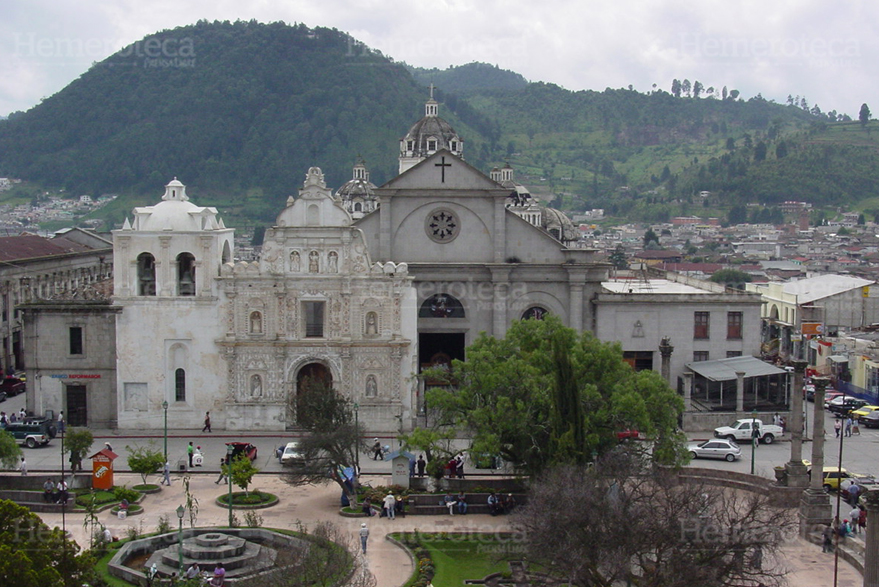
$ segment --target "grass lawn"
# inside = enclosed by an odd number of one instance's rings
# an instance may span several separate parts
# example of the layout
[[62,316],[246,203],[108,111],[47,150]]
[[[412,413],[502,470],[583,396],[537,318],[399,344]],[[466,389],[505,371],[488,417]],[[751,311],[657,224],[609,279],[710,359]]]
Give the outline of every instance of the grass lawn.
[[435,567],[435,574],[432,580],[433,587],[461,587],[465,580],[480,580],[490,573],[511,573],[507,562],[511,560],[519,560],[522,555],[519,544],[509,535],[481,534],[443,534],[419,534],[420,544],[428,550]]

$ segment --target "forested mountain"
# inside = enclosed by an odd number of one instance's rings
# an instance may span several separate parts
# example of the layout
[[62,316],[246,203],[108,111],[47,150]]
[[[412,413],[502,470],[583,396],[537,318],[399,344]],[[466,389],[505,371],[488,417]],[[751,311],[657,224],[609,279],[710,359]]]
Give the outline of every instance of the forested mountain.
[[[154,34],[93,66],[73,83],[26,113],[16,113],[0,123],[0,176],[18,177],[48,188],[65,188],[70,195],[118,193],[119,215],[135,204],[151,202],[174,175],[193,188],[200,204],[220,206],[226,216],[269,221],[300,185],[308,166],[321,166],[332,188],[346,181],[358,156],[366,161],[375,183],[381,184],[396,175],[398,139],[421,117],[429,83],[435,84],[441,113],[465,139],[465,158],[483,170],[509,161],[517,171],[517,177],[545,199],[571,211],[599,207],[631,219],[660,220],[683,213],[726,214],[736,204],[798,199],[820,204],[848,204],[879,195],[879,131],[872,133],[872,124],[838,121],[839,116],[801,107],[793,98],[787,106],[757,98],[740,99],[734,90],[701,94],[675,80],[669,92],[657,88],[644,94],[630,89],[573,92],[548,83],[528,83],[518,74],[478,63],[443,70],[425,70],[399,64],[336,30],[278,23],[204,22]],[[696,196],[705,190],[713,193],[708,199]]]

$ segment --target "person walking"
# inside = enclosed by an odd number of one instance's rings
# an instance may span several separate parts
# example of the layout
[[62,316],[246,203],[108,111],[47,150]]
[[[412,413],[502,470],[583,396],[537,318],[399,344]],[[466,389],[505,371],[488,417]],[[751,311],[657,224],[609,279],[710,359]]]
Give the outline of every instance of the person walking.
[[19,469],[21,473],[22,476],[27,476],[27,464],[25,458],[26,457],[21,457]]
[[57,432],[61,434],[63,434],[65,430],[65,424],[64,420],[63,411],[59,411],[59,413],[57,423]]
[[369,536],[369,530],[365,521],[361,526],[359,533],[362,552],[365,555],[367,552],[367,544]]
[[851,414],[850,414],[846,417],[845,426],[845,436],[847,437],[851,437],[852,435],[852,428],[853,422]]
[[374,443],[372,448],[373,452],[373,460],[377,460],[379,459],[383,460],[383,454],[381,444],[378,438],[374,438]]
[[835,435],[837,439],[838,437],[839,439],[842,427],[841,420],[837,419],[834,424]]
[[220,464],[221,462],[220,474],[218,478],[215,482],[215,484],[220,484],[221,482],[225,483],[228,479],[226,471],[226,459],[221,458]]
[[210,413],[208,410],[205,415],[204,422],[204,426],[202,430],[203,434],[205,432],[211,433],[212,431],[211,426],[211,422]]
[[163,466],[163,479],[162,484],[170,486],[171,485],[170,474],[170,464],[167,460]]
[[22,407],[19,412],[19,420],[23,422],[27,417],[26,411],[24,407]]
[[190,441],[187,447],[187,450],[189,467],[192,468],[193,466],[194,447],[192,441]]

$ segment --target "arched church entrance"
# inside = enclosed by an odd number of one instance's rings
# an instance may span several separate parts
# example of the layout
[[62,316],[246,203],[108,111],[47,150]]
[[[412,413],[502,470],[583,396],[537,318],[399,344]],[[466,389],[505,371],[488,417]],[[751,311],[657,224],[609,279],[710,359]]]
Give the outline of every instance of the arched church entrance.
[[300,427],[307,418],[308,414],[303,404],[303,398],[306,391],[310,388],[314,387],[326,389],[332,387],[333,383],[332,375],[328,367],[321,363],[313,362],[302,366],[296,376],[295,390],[293,390],[294,396],[288,399],[288,428]]

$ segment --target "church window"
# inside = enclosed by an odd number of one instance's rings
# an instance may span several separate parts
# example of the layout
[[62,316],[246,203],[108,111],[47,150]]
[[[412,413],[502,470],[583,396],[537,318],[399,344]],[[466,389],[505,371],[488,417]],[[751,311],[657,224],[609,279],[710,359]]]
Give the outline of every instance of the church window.
[[325,303],[321,301],[309,301],[304,303],[305,327],[305,338],[320,338],[324,336],[324,315]]
[[357,201],[354,205],[354,211],[357,212],[361,212],[362,210],[362,203],[358,202]]
[[456,141],[451,141],[450,147],[451,151],[455,152],[456,151],[458,150],[458,142]]
[[83,355],[83,327],[75,326],[69,328],[69,355]]
[[412,151],[414,148],[414,141],[410,140],[408,140],[406,145],[407,151]]
[[259,311],[255,311],[250,314],[249,326],[250,334],[262,334],[263,330],[262,319],[262,315]]
[[427,215],[425,222],[425,230],[429,238],[435,242],[443,244],[453,241],[458,235],[460,231],[460,222],[456,214],[449,209],[441,208],[434,210]]
[[185,370],[181,368],[175,369],[175,375],[174,379],[175,383],[175,401],[180,402],[186,401],[186,379]]
[[177,274],[178,278],[177,282],[178,296],[195,296],[195,259],[193,255],[189,253],[181,253],[177,258]]
[[150,253],[143,253],[138,256],[137,261],[138,291],[138,295],[143,296],[152,296],[156,295],[156,278],[155,259]]
[[466,317],[464,309],[460,301],[452,296],[445,294],[437,294],[427,299],[421,306],[419,312],[419,318],[462,318]]
[[549,313],[546,309],[539,306],[534,306],[529,308],[523,313],[522,318],[524,320],[531,319],[542,320]]
[[428,151],[436,151],[437,147],[437,141],[434,139],[430,139],[432,140],[428,140],[427,145],[428,143]]
[[312,204],[308,206],[306,216],[306,224],[309,226],[320,226],[320,207],[316,204]]

